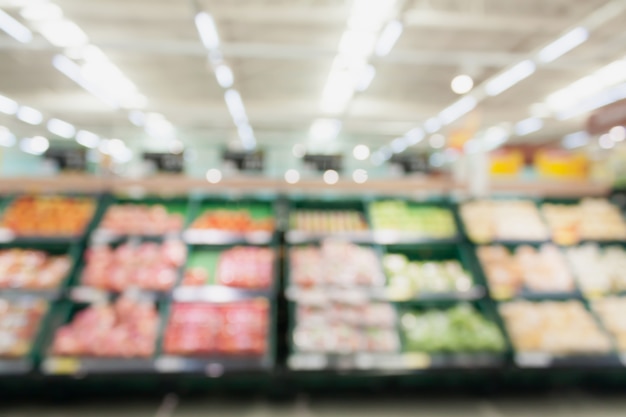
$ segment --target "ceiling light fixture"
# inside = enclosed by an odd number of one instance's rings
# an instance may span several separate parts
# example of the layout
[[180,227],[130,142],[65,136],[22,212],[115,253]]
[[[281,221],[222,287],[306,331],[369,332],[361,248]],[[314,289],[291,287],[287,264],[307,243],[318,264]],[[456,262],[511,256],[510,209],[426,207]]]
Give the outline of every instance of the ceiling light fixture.
[[40,1],[29,4],[25,7],[21,9],[20,14],[23,18],[30,21],[39,22],[49,20],[57,20],[63,18],[63,13],[60,7],[56,4],[47,2]]
[[88,42],[88,38],[81,28],[73,22],[65,19],[53,20],[42,22],[39,27],[39,31],[52,45],[60,47],[74,47],[85,46]]
[[588,40],[589,36],[589,31],[583,27],[576,27],[545,47],[539,52],[538,57],[539,61],[546,63],[552,62]]
[[433,134],[429,139],[429,143],[431,147],[435,149],[439,149],[445,146],[446,142],[446,138],[441,134]]
[[54,118],[47,121],[47,127],[48,131],[58,136],[69,139],[75,136],[76,131],[75,127],[71,124],[67,122]]
[[198,32],[200,36],[202,42],[206,49],[211,50],[217,49],[220,45],[220,41],[215,22],[212,16],[205,12],[199,12],[195,17],[195,24]]
[[33,38],[33,34],[28,28],[8,14],[0,9],[0,29],[10,36],[14,39],[22,43],[29,43]]
[[43,120],[43,116],[41,112],[31,107],[27,106],[21,106],[17,112],[16,117],[20,120],[26,123],[33,125],[39,125]]
[[407,140],[408,145],[414,145],[418,143],[424,139],[425,135],[424,130],[418,127],[411,130],[405,134],[406,142]]
[[309,130],[309,138],[314,141],[319,141],[323,142],[328,141],[335,139],[340,131],[342,126],[342,122],[337,119],[329,119],[323,118],[321,119],[316,119],[312,124]]
[[292,153],[294,157],[299,158],[303,158],[306,153],[306,146],[302,144],[294,144],[292,148]]
[[440,120],[436,117],[434,117],[427,119],[424,123],[424,129],[429,133],[434,133],[439,130],[441,129],[442,125]]
[[588,133],[584,131],[575,132],[564,136],[561,143],[564,148],[569,149],[573,149],[587,145],[589,142],[590,137]]
[[6,147],[10,147],[14,146],[16,142],[16,138],[11,131],[7,128],[3,126],[0,126],[0,146]]
[[395,139],[391,142],[391,150],[395,153],[400,153],[406,150],[408,146],[408,142],[404,137],[400,137]]
[[611,149],[615,146],[615,142],[612,140],[608,134],[604,134],[599,137],[598,142],[600,148],[605,149]]
[[34,155],[42,155],[48,150],[49,146],[49,140],[41,136],[36,136],[31,138],[25,138],[20,141],[20,149],[24,152]]
[[388,55],[400,37],[402,33],[403,29],[403,24],[397,20],[393,20],[386,25],[379,37],[375,47],[375,52],[377,56],[382,57]]
[[220,64],[214,69],[216,77],[218,83],[222,88],[227,89],[232,87],[234,82],[234,76],[232,70],[228,66],[224,64]]
[[523,120],[519,122],[515,125],[514,130],[515,134],[519,136],[523,136],[539,131],[543,126],[543,120],[539,118],[532,117]]
[[368,174],[366,170],[362,169],[356,169],[353,173],[352,177],[354,182],[358,184],[362,184],[366,182],[368,179]]
[[77,131],[77,133],[75,138],[76,142],[83,146],[91,149],[96,148],[99,144],[100,140],[99,136],[91,132],[83,130]]
[[240,95],[238,91],[233,89],[225,91],[225,100],[230,113],[232,118],[236,125],[243,123],[247,123],[248,121],[244,105]]
[[616,126],[612,128],[611,128],[609,132],[609,135],[612,140],[616,142],[621,142],[625,140],[626,138],[626,128],[623,126]]
[[465,96],[442,111],[439,115],[439,119],[443,125],[447,125],[457,120],[474,109],[477,105],[477,101],[474,97],[470,96]]
[[465,74],[455,76],[451,82],[451,88],[454,93],[461,95],[468,93],[472,89],[474,84],[473,80],[470,76]]
[[14,115],[18,112],[19,107],[18,103],[11,99],[7,97],[0,95],[0,113],[3,113],[9,115]]
[[367,65],[363,70],[355,85],[355,91],[362,92],[368,89],[376,75],[376,71],[375,67],[371,65]]
[[253,150],[256,146],[256,139],[252,128],[247,122],[243,123],[237,124],[237,129],[239,137],[242,143],[243,148],[246,150]]
[[209,183],[215,184],[219,183],[222,179],[222,174],[220,170],[213,168],[214,169],[209,169],[206,174],[206,178]]
[[536,66],[534,62],[530,60],[524,60],[491,79],[485,86],[486,93],[490,96],[496,96],[507,90],[531,75],[535,72]]

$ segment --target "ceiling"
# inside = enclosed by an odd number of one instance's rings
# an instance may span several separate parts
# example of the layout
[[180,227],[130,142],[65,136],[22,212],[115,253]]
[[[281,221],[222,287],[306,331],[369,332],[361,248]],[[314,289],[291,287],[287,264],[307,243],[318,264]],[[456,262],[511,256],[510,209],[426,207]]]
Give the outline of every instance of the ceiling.
[[[162,113],[177,129],[177,137],[188,146],[198,147],[237,142],[237,131],[224,100],[224,90],[217,82],[193,19],[198,10],[212,14],[221,40],[220,50],[234,75],[234,87],[239,91],[258,144],[262,147],[290,146],[306,140],[312,121],[325,116],[320,109],[320,99],[350,12],[351,0],[202,0],[196,3],[179,0],[54,0],[66,18],[76,23],[148,100],[142,111]],[[543,101],[550,94],[626,54],[626,1],[583,0],[397,0],[390,19],[402,20],[405,28],[389,55],[369,58],[377,73],[368,89],[355,94],[344,113],[332,116],[344,122],[336,142],[343,144],[365,143],[375,148],[386,144],[437,114],[460,98],[449,89],[452,77],[468,71],[478,86],[504,69],[527,58],[604,7],[606,12],[590,25],[590,40],[551,63],[543,65],[531,76],[497,96],[478,100],[478,126],[487,127],[503,122],[513,123],[529,117],[529,106]],[[37,30],[36,24],[23,18],[19,13],[26,0],[0,0],[0,8],[34,31],[32,41],[22,44],[0,31],[0,94],[41,111],[47,117],[56,117],[105,137],[150,141],[141,128],[130,123],[127,110],[112,108],[53,68],[52,57],[65,51],[49,43]],[[566,121],[546,121],[545,128],[523,139],[531,141],[549,141],[581,128],[581,117]],[[0,122],[21,135],[45,134],[44,127],[34,127],[0,114]],[[466,123],[464,118],[442,129],[445,134]]]

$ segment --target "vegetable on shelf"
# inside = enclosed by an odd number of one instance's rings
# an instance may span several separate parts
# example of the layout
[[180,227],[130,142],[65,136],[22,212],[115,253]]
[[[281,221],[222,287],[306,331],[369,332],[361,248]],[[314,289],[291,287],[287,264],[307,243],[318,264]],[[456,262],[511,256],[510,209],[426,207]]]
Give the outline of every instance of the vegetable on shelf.
[[62,282],[68,275],[71,269],[72,263],[69,256],[65,255],[59,256],[53,256],[43,251],[26,249],[8,249],[6,250],[0,250],[0,289],[50,290],[58,288]]
[[517,301],[500,304],[499,310],[507,329],[514,348],[519,352],[538,352],[559,355],[588,354],[603,354],[611,351],[611,343],[609,337],[602,331],[592,316],[580,301],[571,300],[560,302],[551,301],[541,302]]
[[96,203],[93,198],[55,196],[51,197],[37,196],[19,196],[7,208],[1,220],[1,226],[10,230],[18,236],[41,237],[58,237],[77,236],[83,233],[95,213]]
[[182,215],[177,213],[169,213],[166,206],[159,204],[150,205],[140,204],[117,204],[109,207],[99,227],[108,232],[121,235],[160,235],[180,232],[184,224],[184,219]]
[[25,356],[30,351],[41,321],[48,308],[48,304],[44,301],[40,300],[28,299],[12,300],[0,299],[0,358],[17,358]]
[[320,210],[300,209],[290,215],[291,230],[315,233],[329,233],[356,232],[368,230],[368,226],[362,214],[355,210]]
[[136,245],[125,243],[115,248],[107,246],[95,246],[88,249],[85,255],[86,264],[81,277],[81,284],[101,289],[120,292],[133,287],[145,290],[164,291],[171,289],[176,283],[178,276],[178,268],[182,266],[186,258],[186,247],[180,240],[167,240],[162,243],[146,242]]
[[138,302],[126,297],[121,297],[112,305],[94,305],[78,312],[70,323],[58,328],[55,334],[52,350],[53,354],[61,356],[113,357],[119,358],[150,357],[154,353],[159,321],[157,311],[152,302]]
[[626,352],[626,297],[608,297],[606,298],[598,299],[591,302],[591,306],[593,310],[597,315],[606,329],[611,334],[615,341],[618,351],[622,352]]
[[174,303],[172,309],[164,335],[163,347],[165,354],[187,356],[242,355],[262,356],[267,350],[267,339],[269,328],[269,302],[264,299],[251,300],[220,304],[198,303]]
[[453,214],[450,209],[431,206],[414,206],[404,201],[398,200],[384,200],[370,203],[369,210],[373,230],[378,231],[391,231],[415,234],[427,239],[440,239],[451,238],[455,236],[457,232]]
[[615,245],[602,248],[593,242],[576,247],[570,247],[565,250],[566,256],[572,268],[582,292],[589,295],[597,295],[615,292],[626,291],[626,252],[623,247]]
[[440,353],[502,352],[506,347],[504,337],[496,324],[488,320],[471,305],[463,303],[446,310],[436,309],[430,309],[423,311],[407,312],[401,315],[400,322],[405,341],[404,351]]
[[244,209],[230,210],[220,209],[218,210],[208,210],[201,214],[191,225],[189,229],[198,230],[217,230],[227,232],[240,233],[257,232],[261,231],[266,232],[271,232],[275,229],[274,219],[269,216],[258,218],[254,218],[248,210]]

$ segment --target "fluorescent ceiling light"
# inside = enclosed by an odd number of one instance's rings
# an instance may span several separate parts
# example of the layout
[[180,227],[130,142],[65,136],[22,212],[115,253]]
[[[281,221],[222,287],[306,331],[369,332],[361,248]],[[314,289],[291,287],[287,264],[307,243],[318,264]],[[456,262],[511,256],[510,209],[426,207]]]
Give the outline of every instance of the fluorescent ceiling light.
[[60,20],[53,20],[42,23],[39,27],[40,33],[52,44],[59,47],[76,47],[86,45],[88,42],[88,38],[81,28],[73,22],[65,19]]
[[361,92],[367,90],[371,84],[376,74],[376,70],[374,66],[370,65],[367,65],[362,72],[361,76],[360,76],[355,85],[355,90]]
[[323,175],[323,179],[326,184],[333,185],[337,183],[339,179],[339,174],[334,170],[326,170]]
[[521,121],[516,124],[514,128],[515,134],[519,136],[524,136],[535,132],[540,130],[543,126],[543,120],[539,118],[532,117]]
[[99,136],[91,132],[83,130],[77,132],[75,139],[77,143],[88,148],[95,148],[99,145],[100,140]]
[[355,146],[353,150],[353,154],[354,158],[360,161],[363,161],[370,157],[370,150],[368,146],[363,144],[358,144],[360,145]]
[[15,137],[9,129],[3,126],[0,126],[0,146],[7,147],[11,147],[16,144],[16,139]]
[[391,142],[391,148],[394,153],[400,153],[406,150],[408,146],[408,142],[404,137],[400,137],[395,139]]
[[584,131],[580,131],[578,132],[572,133],[565,136],[562,140],[562,146],[567,149],[572,149],[584,146],[589,142],[590,137],[588,133]]
[[538,57],[539,60],[544,63],[548,63],[553,61],[585,42],[589,37],[589,31],[583,27],[577,27],[564,35],[545,47],[539,52]]
[[612,140],[608,134],[602,134],[598,139],[598,143],[601,149],[611,149],[615,146],[615,142]]
[[284,176],[285,180],[288,184],[294,184],[298,183],[300,179],[300,172],[294,169],[290,169],[286,171]]
[[474,109],[477,105],[477,101],[474,97],[470,96],[465,96],[442,111],[439,115],[439,120],[443,123],[441,124],[447,125],[457,120]]
[[366,182],[368,178],[368,174],[366,170],[362,169],[355,169],[352,176],[354,182],[358,184],[362,184]]
[[381,21],[387,19],[393,10],[396,0],[353,0],[350,12],[352,16],[357,16],[365,18],[377,19]]
[[572,118],[597,109],[621,100],[626,99],[626,84],[622,84],[622,85],[612,89],[604,91],[577,103],[572,107],[558,113],[555,117],[559,120],[564,120]]
[[225,100],[229,111],[236,125],[247,123],[247,117],[245,109],[240,95],[238,91],[233,89],[225,91]]
[[17,113],[19,107],[18,103],[11,99],[7,97],[0,95],[0,113],[3,113],[9,115],[13,115]]
[[292,148],[292,153],[294,157],[299,158],[303,158],[306,153],[306,146],[302,144],[294,144]]
[[371,163],[376,166],[378,166],[382,164],[385,160],[384,156],[380,152],[376,151],[378,152],[373,153],[370,159]]
[[60,7],[56,4],[47,2],[40,1],[29,4],[25,7],[21,9],[20,13],[23,18],[32,21],[36,21],[36,22],[48,20],[57,20],[63,18],[63,13]]
[[506,70],[492,79],[486,84],[485,89],[486,93],[491,96],[495,96],[500,94],[534,73],[536,69],[535,63],[530,60],[525,60]]
[[380,148],[379,151],[385,160],[389,159],[393,154],[394,153],[390,146],[384,146]]
[[380,35],[376,44],[375,51],[376,55],[380,57],[388,55],[398,40],[402,33],[403,29],[403,25],[399,20],[395,20],[388,23]]
[[195,17],[195,23],[202,42],[206,49],[210,50],[217,49],[220,43],[219,37],[215,23],[215,22],[212,16],[205,12],[199,12]]
[[47,126],[48,131],[58,136],[65,138],[71,138],[75,136],[76,131],[75,127],[71,124],[61,120],[53,118],[48,121]]
[[130,112],[129,113],[128,117],[130,122],[134,125],[140,127],[144,126],[146,122],[146,114],[140,111],[135,110]]
[[424,130],[418,127],[409,131],[405,136],[406,140],[409,145],[414,145],[418,143],[424,139],[425,135]]
[[344,56],[349,57],[365,57],[371,54],[376,41],[376,37],[374,33],[363,31],[346,30],[341,38],[339,46],[339,53]]
[[509,133],[507,129],[498,126],[494,126],[487,130],[483,139],[484,149],[486,152],[491,151],[499,147],[506,142],[509,138]]
[[231,69],[226,65],[222,64],[215,67],[215,73],[218,84],[223,88],[227,89],[233,86],[234,81],[234,77]]
[[110,96],[115,97],[120,101],[137,95],[137,87],[128,79],[127,79],[120,69],[111,62],[97,62],[87,61],[81,68],[81,73],[84,78],[95,85],[101,86]]
[[145,118],[145,130],[148,135],[159,138],[169,138],[173,137],[175,133],[175,129],[171,122],[166,119],[162,114],[156,113],[149,113]]
[[247,123],[242,123],[237,125],[238,134],[242,144],[243,148],[247,150],[253,150],[256,146],[256,139],[252,127]]
[[18,111],[16,115],[18,119],[24,122],[32,125],[36,125],[40,124],[43,120],[43,116],[41,112],[31,107],[25,106],[21,106]]
[[108,58],[101,49],[94,45],[90,45],[80,48],[80,57],[84,60],[88,62],[97,63],[104,63],[109,61]]
[[330,119],[322,118],[320,119],[316,119],[312,124],[309,130],[309,138],[314,141],[327,141],[335,139],[341,129],[342,123],[340,120],[334,119]]
[[114,108],[119,108],[117,101],[104,92],[100,87],[93,84],[83,77],[81,67],[68,58],[62,55],[56,55],[53,59],[53,66],[62,73],[77,84],[90,93],[107,104]]
[[621,142],[625,140],[626,140],[626,128],[623,126],[614,126],[616,127],[611,128],[609,132],[609,135],[612,140],[616,142]]
[[30,154],[37,155],[42,155],[48,150],[49,146],[49,140],[41,136],[34,136],[36,137],[22,139],[20,143],[20,149],[25,152]]
[[354,80],[349,73],[331,71],[331,73],[324,89],[320,106],[322,112],[330,114],[338,114],[343,112],[347,106],[354,93]]
[[22,43],[27,43],[33,40],[33,35],[31,31],[25,26],[5,12],[0,9],[0,29],[6,33],[14,39]]
[[442,125],[440,120],[436,117],[434,117],[427,119],[424,123],[424,127],[427,133],[433,133],[441,129]]

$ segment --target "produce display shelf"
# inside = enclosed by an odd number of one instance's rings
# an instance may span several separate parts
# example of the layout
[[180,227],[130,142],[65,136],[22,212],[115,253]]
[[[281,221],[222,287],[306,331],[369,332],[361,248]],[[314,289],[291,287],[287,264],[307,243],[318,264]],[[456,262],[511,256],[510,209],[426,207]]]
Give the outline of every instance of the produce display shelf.
[[498,369],[504,367],[506,363],[505,355],[484,354],[478,353],[474,354],[456,353],[447,354],[443,353],[410,352],[390,353],[364,353],[343,354],[303,353],[299,352],[291,355],[288,359],[288,365],[291,370],[298,371],[348,371],[353,372],[374,370],[390,373],[403,373],[415,371],[432,371],[454,369]]
[[0,289],[0,298],[12,299],[27,298],[34,298],[43,299],[48,301],[52,301],[57,300],[63,297],[65,290],[61,288],[46,290],[26,289]]
[[90,243],[95,244],[110,244],[131,239],[143,239],[153,241],[160,241],[170,239],[182,239],[182,232],[178,233],[172,233],[156,235],[157,234],[148,235],[120,234],[104,229],[97,229],[91,234]]
[[155,370],[154,359],[126,358],[106,358],[84,357],[48,356],[42,361],[41,368],[42,373],[46,375],[74,375],[97,374],[123,374],[146,373],[153,373]]
[[273,366],[272,360],[267,356],[231,356],[191,357],[164,355],[155,359],[154,364],[155,370],[160,373],[169,373],[204,374],[210,377],[219,377],[225,374],[233,372],[245,372],[270,371]]
[[[478,300],[484,298],[487,293],[486,289],[481,285],[475,285],[467,291],[426,292],[422,292],[409,297],[401,297],[395,296],[389,292],[388,288],[383,287],[377,288],[356,288],[350,289],[354,293],[355,298],[366,299],[373,301],[386,301],[398,304],[425,301],[448,301],[452,300],[465,301]],[[305,296],[309,290],[293,285],[286,287],[285,294],[288,299],[294,301],[298,300]],[[335,289],[340,292],[340,288]]]
[[268,298],[272,297],[274,293],[272,289],[262,290],[254,290],[244,289],[215,285],[210,285],[199,287],[177,287],[173,289],[171,296],[174,301],[181,302],[199,302],[218,303],[245,300],[255,298]]
[[550,353],[538,352],[515,352],[513,359],[515,365],[520,368],[549,368],[560,369],[564,368],[569,369],[602,368],[622,368],[626,364],[623,359],[618,354],[586,355],[555,355]]
[[121,293],[120,292],[110,291],[92,287],[79,285],[72,287],[68,290],[69,299],[74,302],[79,303],[94,303],[110,301],[114,299],[123,293],[130,294],[137,299],[149,301],[155,301],[164,300],[170,298],[170,293],[166,291],[155,291],[133,288]]
[[28,358],[0,358],[0,376],[7,375],[18,375],[25,374],[29,373],[34,370],[35,366],[34,362]]
[[201,229],[188,229],[183,232],[182,236],[184,241],[189,244],[196,245],[229,245],[240,244],[263,245],[269,244],[273,242],[276,235],[272,232],[262,232],[236,233],[219,230]]

